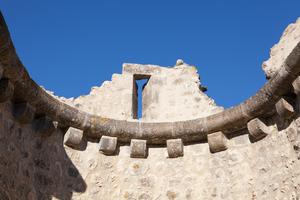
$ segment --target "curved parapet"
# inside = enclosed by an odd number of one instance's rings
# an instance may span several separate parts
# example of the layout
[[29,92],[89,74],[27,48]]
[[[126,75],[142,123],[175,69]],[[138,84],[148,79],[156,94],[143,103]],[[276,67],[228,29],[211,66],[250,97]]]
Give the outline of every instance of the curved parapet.
[[8,31],[6,24],[2,15],[0,16],[0,55],[1,69],[3,69],[3,74],[0,82],[2,91],[0,99],[6,100],[14,90],[12,101],[19,105],[27,105],[24,111],[31,110],[35,110],[36,117],[46,116],[57,122],[62,126],[76,128],[84,131],[87,136],[99,138],[104,135],[111,137],[117,137],[119,141],[128,142],[134,139],[147,141],[147,144],[166,144],[166,141],[172,139],[181,139],[185,142],[193,142],[196,140],[205,140],[208,134],[219,132],[225,132],[239,130],[246,127],[248,122],[253,119],[258,117],[262,117],[275,109],[275,105],[282,97],[290,94],[293,82],[298,76],[300,72],[300,43],[297,44],[290,55],[286,59],[281,67],[273,77],[254,95],[244,102],[236,106],[215,114],[205,117],[189,120],[166,122],[148,122],[136,120],[119,120],[90,114],[67,104],[61,101],[49,94],[30,78],[30,76],[17,55]]

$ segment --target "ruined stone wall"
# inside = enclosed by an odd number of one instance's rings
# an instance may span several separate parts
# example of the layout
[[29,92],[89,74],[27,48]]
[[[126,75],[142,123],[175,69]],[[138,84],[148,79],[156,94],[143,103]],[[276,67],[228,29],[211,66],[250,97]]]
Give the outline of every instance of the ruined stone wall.
[[[78,149],[74,149],[64,145],[64,130],[58,127],[52,135],[47,137],[41,135],[33,128],[34,124],[21,125],[14,119],[11,102],[0,103],[0,199],[7,200],[41,200],[54,199],[69,200],[73,199],[82,200],[93,199],[116,200],[167,200],[230,199],[300,199],[300,172],[299,151],[300,123],[298,117],[290,122],[283,121],[281,127],[273,126],[271,134],[259,141],[251,142],[247,134],[242,134],[243,130],[233,137],[228,138],[228,151],[211,154],[207,142],[185,145],[183,157],[173,159],[169,158],[165,147],[149,147],[148,157],[144,159],[130,158],[130,148],[127,144],[119,146],[117,155],[108,156],[99,152],[99,140],[90,138],[86,145]],[[173,68],[163,68],[151,65],[144,66],[128,64],[123,66],[123,73],[119,75],[113,75],[112,81],[106,82],[100,87],[94,87],[89,95],[73,99],[63,99],[69,104],[91,113],[108,117],[130,121],[134,119],[136,91],[134,79],[151,76],[144,90],[144,111],[143,116],[145,121],[173,121],[181,119],[191,119],[219,112],[222,108],[217,106],[214,102],[199,89],[200,81],[197,73],[193,67],[181,63]]]
[[142,120],[145,121],[174,121],[194,119],[207,116],[224,110],[216,105],[213,99],[209,98],[206,94],[201,91],[201,85],[196,67],[183,63],[177,63],[177,66],[165,68],[153,65],[125,64],[123,66],[123,71],[124,75],[147,76],[149,79],[147,83],[144,87],[142,97],[143,101]]
[[[184,199],[299,199],[300,175],[300,165],[293,147],[286,135],[286,131],[277,132],[275,128],[273,133],[266,138],[256,143],[250,143],[247,134],[229,140],[229,150],[211,155],[207,143],[186,146],[184,150],[184,157],[173,159],[167,158],[166,148],[150,148],[148,159],[132,159],[129,155],[129,146],[122,146],[118,155],[108,156],[99,153],[97,141],[89,142],[85,150],[76,150],[63,146],[63,132],[58,130],[48,138],[41,137],[32,129],[31,125],[21,125],[15,122],[11,113],[11,106],[9,102],[1,105],[2,112],[0,119],[1,126],[0,139],[0,199],[29,199],[61,199],[65,200],[76,199],[98,199],[113,200],[128,199],[153,200],[160,199],[165,200]],[[293,125],[288,129],[288,136],[295,141],[300,130]]]
[[68,99],[61,99],[69,104],[82,110],[96,115],[100,115],[104,117],[112,117],[110,118],[125,120],[134,118],[134,113],[135,106],[133,100],[135,93],[135,88],[134,79],[132,75],[124,74],[112,74],[112,81],[106,81],[99,87],[93,87],[90,92],[90,94],[85,96],[81,96],[75,99],[74,98]]
[[272,77],[278,70],[282,65],[284,61],[298,42],[300,41],[300,18],[298,18],[298,20],[294,23],[290,24],[284,31],[281,37],[279,42],[272,47],[270,51],[270,58],[266,61],[264,62],[262,66],[268,78]]

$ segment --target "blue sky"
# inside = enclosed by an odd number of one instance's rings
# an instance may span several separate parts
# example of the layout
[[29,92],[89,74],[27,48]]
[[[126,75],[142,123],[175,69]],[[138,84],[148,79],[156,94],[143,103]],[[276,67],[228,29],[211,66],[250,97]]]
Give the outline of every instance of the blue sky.
[[135,0],[67,1],[46,1],[28,0],[24,1],[2,0],[0,6],[8,24],[18,53],[33,78],[41,85],[61,96],[71,97],[89,93],[91,86],[99,85],[106,80],[110,80],[113,73],[121,73],[121,67],[124,62],[151,64],[166,66],[174,65],[177,59],[181,58],[187,63],[196,65],[201,76],[202,83],[209,88],[207,94],[215,99],[218,104],[228,107],[239,103],[255,93],[266,81],[261,66],[262,62],[269,57],[269,50],[279,39],[286,26],[300,17],[300,0],[267,0],[263,1],[255,0],[224,1],[218,0],[201,1],[197,0],[186,1],[172,0],[155,0],[147,1]]

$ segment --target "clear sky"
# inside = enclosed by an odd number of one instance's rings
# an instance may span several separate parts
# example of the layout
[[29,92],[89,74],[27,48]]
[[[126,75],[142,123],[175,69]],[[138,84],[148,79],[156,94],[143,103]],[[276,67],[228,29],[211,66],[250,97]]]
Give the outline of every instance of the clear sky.
[[190,0],[153,0],[149,1],[135,0],[92,0],[88,1],[54,0],[50,1],[32,0],[21,1],[11,0],[1,0],[0,8],[5,17],[18,53],[33,78],[41,85],[61,96],[71,97],[89,93],[91,86],[99,85],[106,80],[110,80],[113,73],[121,73],[121,64],[125,62],[173,66],[179,57],[187,63],[196,65],[201,76],[201,82],[209,88],[207,94],[215,99],[218,104],[228,107],[239,103],[255,93],[266,81],[261,66],[262,62],[269,57],[269,50],[279,39],[286,26],[300,17],[300,0],[226,0]]

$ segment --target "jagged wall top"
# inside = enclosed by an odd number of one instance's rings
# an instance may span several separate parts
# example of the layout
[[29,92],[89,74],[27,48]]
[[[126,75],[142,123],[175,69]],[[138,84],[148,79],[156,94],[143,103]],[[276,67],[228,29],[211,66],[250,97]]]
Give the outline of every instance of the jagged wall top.
[[282,35],[279,42],[272,47],[270,51],[270,57],[268,60],[263,63],[262,67],[267,77],[268,78],[272,77],[278,70],[281,67],[285,60],[291,52],[300,41],[300,18],[298,18],[298,20],[294,23],[290,24],[285,30]]
[[[113,74],[111,81],[106,81],[99,87],[97,86],[92,88],[90,94],[76,98],[67,99],[63,99],[64,102],[90,113],[116,119],[129,120],[133,120],[137,118],[136,114],[137,110],[137,89],[135,84],[135,80],[147,78],[149,83],[144,87],[142,96],[143,102],[143,117],[139,120],[148,121],[169,121],[193,119],[207,116],[224,110],[216,105],[213,99],[209,98],[205,93],[201,91],[201,87],[200,78],[196,67],[178,61],[175,67],[163,67],[156,65],[131,64],[127,63],[123,64],[123,69],[122,74]],[[190,113],[188,114],[181,114],[183,113]]]

